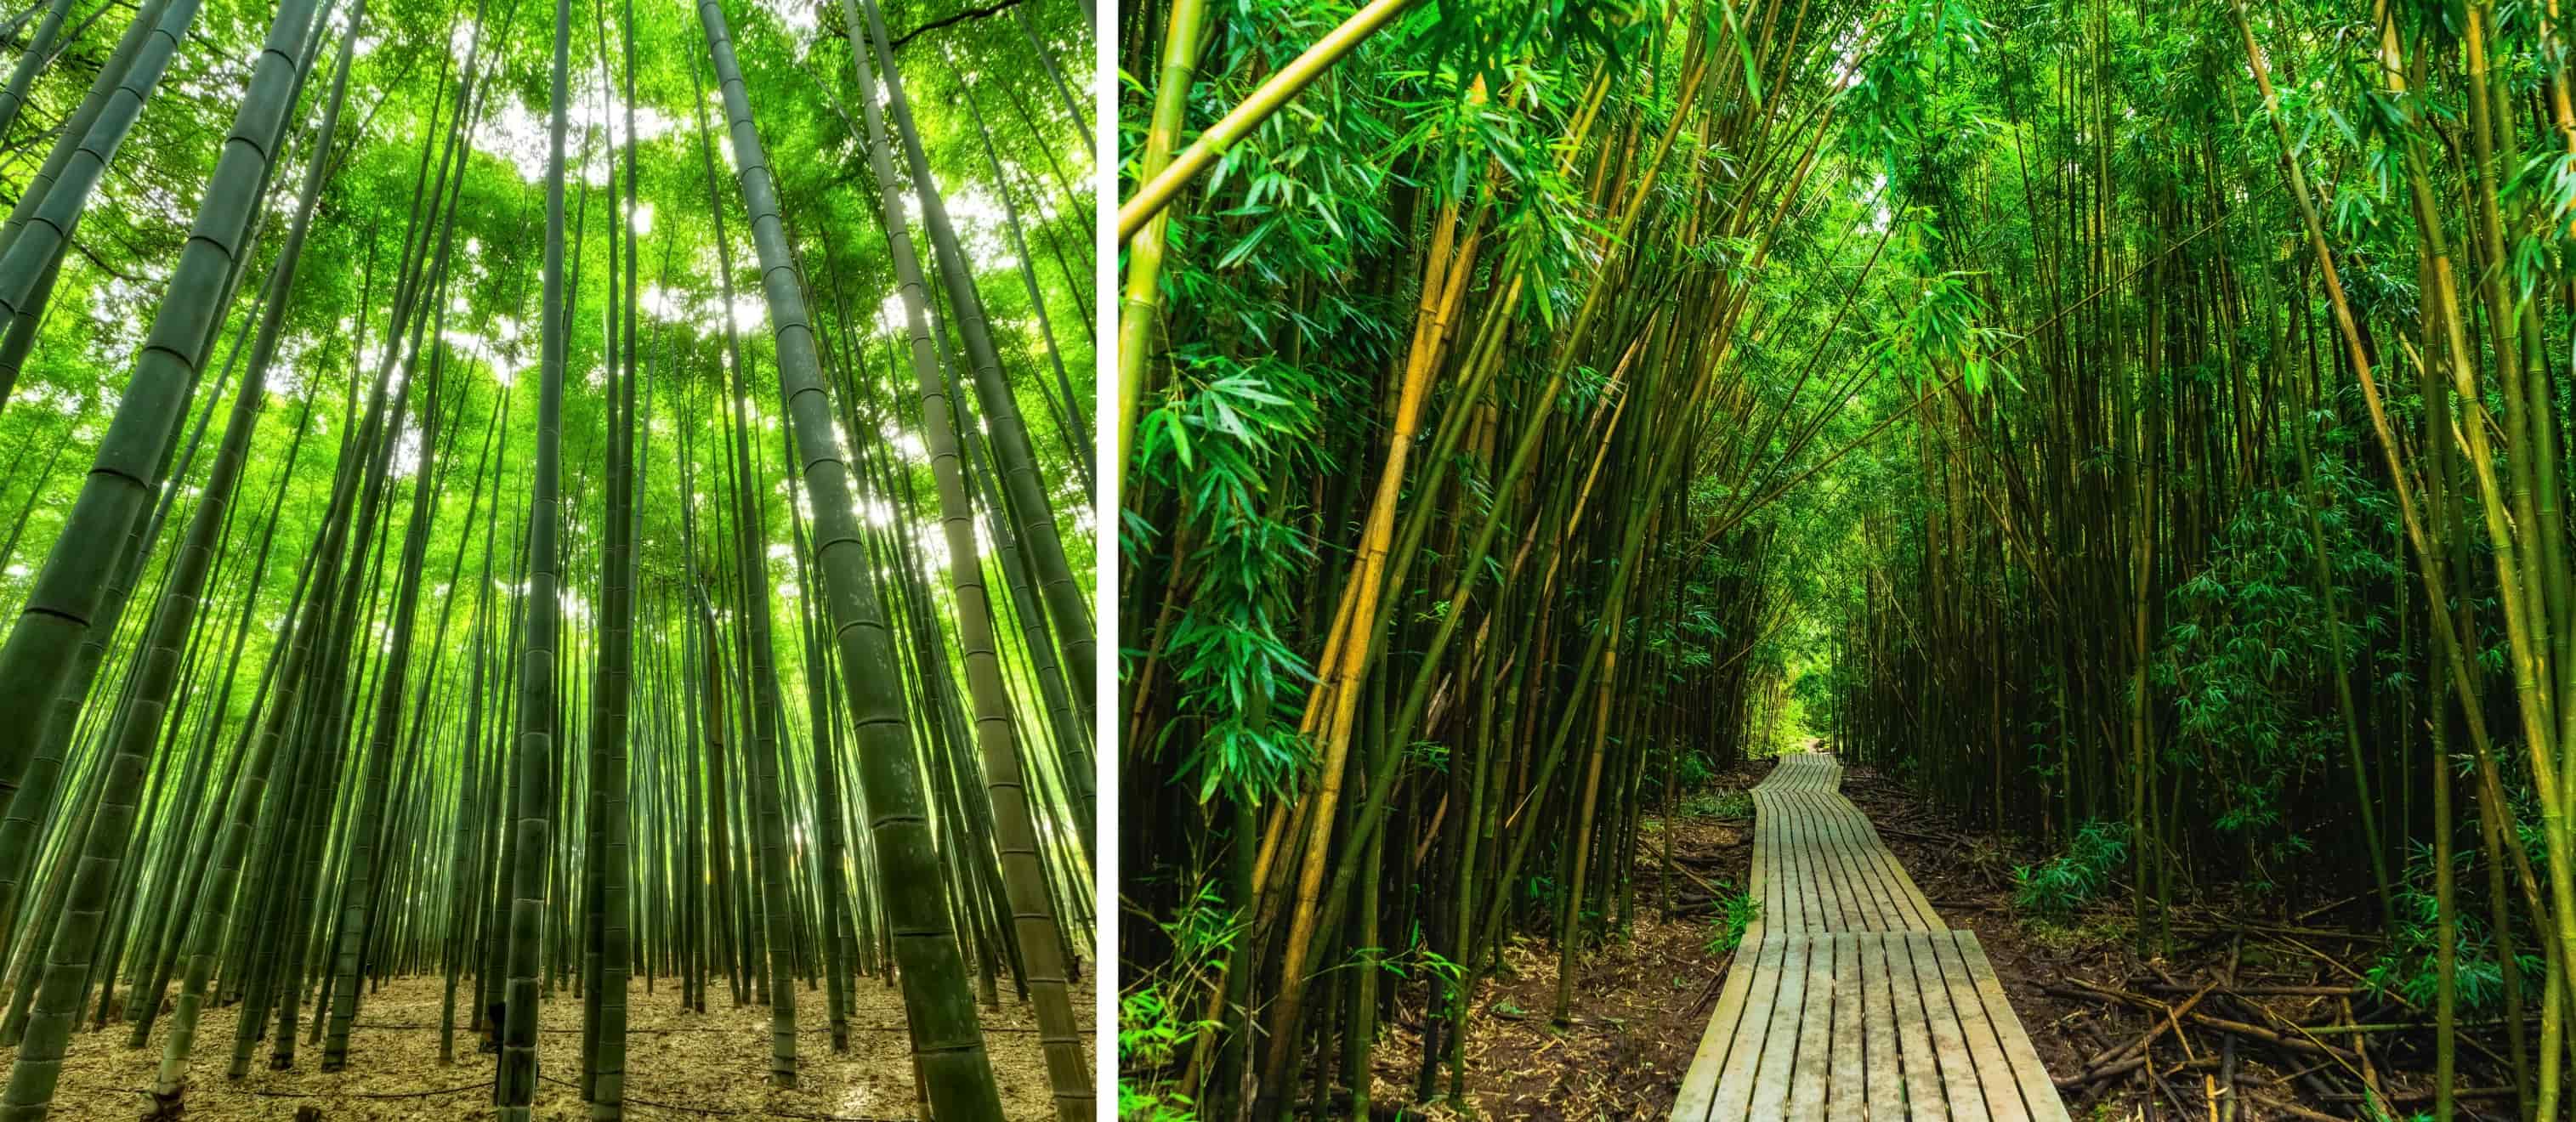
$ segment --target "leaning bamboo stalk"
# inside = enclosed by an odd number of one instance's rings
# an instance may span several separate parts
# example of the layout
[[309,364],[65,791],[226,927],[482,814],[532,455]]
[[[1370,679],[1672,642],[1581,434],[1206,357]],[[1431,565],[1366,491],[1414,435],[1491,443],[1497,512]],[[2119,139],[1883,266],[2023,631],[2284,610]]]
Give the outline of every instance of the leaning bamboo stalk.
[[[2555,936],[2549,963],[2550,990],[2576,994],[2576,990],[2576,879],[2576,841],[2571,841],[2561,763],[2555,743],[2556,724],[2548,710],[2545,604],[2535,604],[2522,575],[2519,541],[2495,467],[2485,400],[2479,388],[2446,237],[2434,203],[2420,139],[2410,134],[2404,145],[2408,182],[2421,240],[2418,251],[2434,284],[2428,311],[2439,308],[2441,339],[2453,387],[2467,416],[2451,435],[2464,446],[2477,488],[2506,629],[2516,697],[2547,838],[2552,912],[2545,937]],[[2554,1112],[2560,1092],[2559,1043],[2565,1031],[2564,1002],[2553,1000],[2543,1004],[2540,1083],[2536,1097],[2541,1115]],[[2380,42],[2383,80],[2392,94],[2403,97],[2406,90],[2393,22],[2382,13]]]
[[1284,961],[1288,968],[1274,1006],[1274,1043],[1258,1097],[1275,1102],[1288,1060],[1297,1051],[1293,1032],[1306,979],[1301,965],[1315,930],[1316,896],[1329,854],[1328,845],[1372,630],[1359,624],[1376,621],[1376,604],[1393,537],[1395,511],[1413,441],[1427,400],[1438,351],[1420,340],[1426,329],[1436,336],[1440,320],[1431,303],[1448,262],[1457,206],[1453,200],[1434,221],[1439,233],[1425,263],[1420,326],[1400,383],[1385,457],[1352,571],[1340,595],[1342,628],[1331,637],[1318,669],[1320,684],[1311,695],[1299,728],[1320,740],[1321,758],[1307,816],[1311,828],[1297,880]]
[[[1413,0],[1373,0],[1274,74],[1242,102],[1197,137],[1167,165],[1152,174],[1120,208],[1117,235],[1122,242],[1135,238],[1146,222],[1162,210],[1180,190],[1228,148],[1243,139],[1332,66],[1409,7]],[[1172,27],[1181,26],[1176,14]]]

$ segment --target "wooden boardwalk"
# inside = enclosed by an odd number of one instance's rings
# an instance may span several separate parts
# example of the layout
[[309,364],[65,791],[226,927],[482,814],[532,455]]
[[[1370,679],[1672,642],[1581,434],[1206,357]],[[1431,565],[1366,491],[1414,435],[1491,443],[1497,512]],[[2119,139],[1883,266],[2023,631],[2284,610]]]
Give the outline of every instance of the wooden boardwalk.
[[1672,1117],[1676,1122],[1997,1120],[2063,1122],[2069,1117],[1972,932],[1948,930],[1862,813],[1838,792],[1840,767],[1829,754],[1786,755],[1754,792],[1757,815],[1750,891],[1762,906],[1731,966],[1709,1026],[1680,1090]]

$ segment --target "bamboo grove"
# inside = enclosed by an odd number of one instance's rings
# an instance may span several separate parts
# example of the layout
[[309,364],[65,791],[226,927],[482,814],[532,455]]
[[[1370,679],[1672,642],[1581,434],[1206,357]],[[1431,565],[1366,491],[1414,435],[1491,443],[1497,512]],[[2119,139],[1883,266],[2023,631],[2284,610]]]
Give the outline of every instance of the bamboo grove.
[[2432,1026],[2394,1045],[2437,1075],[2429,1115],[2452,1118],[2451,1086],[2508,1084],[2522,1118],[2566,1116],[2576,989],[2576,843],[2563,806],[2576,776],[2576,622],[2569,619],[2570,337],[2576,330],[2576,138],[2570,28],[2554,4],[1883,0],[1519,6],[1157,2],[1122,15],[1121,752],[1123,806],[1173,827],[1123,842],[1121,1059],[1127,1107],[1168,1117],[1369,1116],[1373,1051],[1399,1016],[1420,1040],[1402,1102],[1465,1099],[1476,1001],[1521,935],[1552,942],[1561,1020],[1591,948],[1678,895],[1650,852],[1680,797],[1798,723],[1985,827],[2100,860],[2142,951],[2166,949],[2204,908],[2377,932],[2378,958],[2348,966],[2396,1016]]
[[[2142,947],[2169,946],[2178,910],[2235,893],[2275,898],[2283,915],[2341,914],[2387,939],[2367,975],[2408,1018],[2427,1021],[2438,1118],[2453,1116],[2449,1087],[2507,1084],[2523,1117],[2561,1117],[2568,1108],[2576,859],[2562,802],[2576,770],[2576,632],[2570,632],[2569,481],[2570,187],[2576,153],[2566,25],[2551,5],[2253,5],[2197,4],[2179,18],[2119,5],[1991,15],[1941,46],[1984,56],[1948,110],[1996,120],[1893,173],[1896,190],[1948,236],[1934,255],[2008,340],[2011,389],[1915,407],[1909,440],[1875,449],[1880,512],[1849,527],[1855,558],[1825,644],[1840,736],[1978,819],[2056,839],[2115,838]],[[2118,125],[2124,107],[2153,101],[2162,112]]]
[[[1003,1115],[978,1008],[1029,1002],[1057,1116],[1091,1115],[1090,1049],[1072,995],[1092,943],[1091,368],[1089,10],[1050,0],[971,11],[932,5],[346,0],[45,0],[5,24],[10,76],[0,96],[0,186],[15,202],[0,236],[0,604],[12,622],[0,654],[0,1051],[11,1067],[0,1116],[33,1120],[98,1092],[60,1085],[66,1050],[115,1046],[159,1055],[147,1116],[178,1117],[193,1086],[269,1068],[368,1069],[364,1004],[389,978],[437,980],[439,1063],[485,1064],[498,1116],[526,1119],[545,1096],[622,1117],[635,1008],[766,1007],[771,1086],[813,1070],[849,1047],[860,986],[899,992],[922,1110],[950,1120]],[[579,1069],[538,1066],[538,1009],[551,1001],[580,1009]]]
[[[1686,752],[1637,750],[1648,743],[1730,751],[1771,665],[1721,641],[1761,630],[1781,527],[1753,486],[1814,434],[1812,399],[1748,378],[1737,340],[1790,329],[1753,283],[1775,253],[1808,253],[1836,105],[1831,78],[1857,7],[1785,4],[1747,24],[1720,10],[1564,6],[1535,25],[1500,5],[1398,17],[1302,96],[1302,115],[1237,142],[1198,192],[1180,192],[1129,247],[1124,333],[1157,341],[1121,356],[1137,392],[1121,558],[1125,694],[1122,807],[1152,806],[1188,828],[1129,842],[1123,944],[1127,1095],[1214,1116],[1272,1117],[1301,1102],[1365,1117],[1372,1038],[1404,979],[1428,986],[1416,1098],[1458,1094],[1472,992],[1516,931],[1604,931],[1639,907],[1626,856]],[[1244,21],[1184,2],[1146,7],[1121,33],[1128,73],[1161,75],[1126,126],[1152,121],[1134,177],[1152,180],[1181,120],[1211,120],[1333,25],[1303,8]]]

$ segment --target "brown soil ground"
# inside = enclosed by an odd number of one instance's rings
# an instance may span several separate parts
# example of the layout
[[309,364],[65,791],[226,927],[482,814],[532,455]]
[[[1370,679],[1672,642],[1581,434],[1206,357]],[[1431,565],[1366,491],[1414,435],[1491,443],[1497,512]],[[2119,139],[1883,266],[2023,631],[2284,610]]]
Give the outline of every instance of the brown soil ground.
[[[2052,856],[2031,842],[1968,825],[1869,768],[1852,768],[1844,776],[1843,793],[1865,812],[1950,927],[1975,930],[2022,1021],[2076,1119],[2206,1119],[2232,1096],[2235,1119],[2405,1119],[2430,1108],[2434,1061],[2430,1029],[2359,1033],[2332,1031],[2348,1025],[2426,1024],[2431,1018],[2363,987],[2361,975],[2380,952],[2378,933],[2357,907],[2329,907],[2286,916],[2277,900],[2234,900],[2225,884],[2201,886],[2206,897],[2168,912],[2169,942],[2160,955],[2141,955],[2126,890],[2057,924],[2013,908],[2013,869]],[[2462,1119],[2515,1118],[2509,1073],[2500,1073],[2479,1048],[2505,1049],[2498,1029],[2462,1033],[2456,1091]],[[2178,1007],[2206,988],[2192,1014],[2257,1030],[2223,1030],[2202,1020],[2184,1020],[2180,1037],[2168,1028],[2151,1047],[2156,1075],[2136,1070],[2096,1080],[2071,1082],[2097,1055],[2132,1043],[2166,1021],[2162,1008]],[[2380,1095],[2387,1114],[2373,1114],[2363,1095]],[[2311,1042],[2334,1046],[2341,1054],[2317,1053]],[[2278,993],[2285,989],[2345,992]]]
[[[900,992],[863,977],[855,991],[848,1053],[832,1053],[821,991],[798,990],[799,1086],[793,1090],[768,1087],[769,1011],[765,1006],[730,1007],[721,983],[714,988],[706,1015],[681,1013],[676,989],[665,984],[649,997],[641,979],[630,985],[630,1030],[626,1102],[633,1119],[682,1119],[721,1116],[831,1120],[907,1120],[919,1117]],[[494,1061],[460,1025],[454,1066],[438,1064],[443,980],[405,977],[387,982],[363,1001],[351,1035],[349,1068],[331,1075],[319,1072],[319,1047],[299,1039],[294,1070],[270,1071],[265,1043],[256,1046],[250,1076],[237,1084],[223,1078],[234,1041],[235,1009],[210,1010],[201,1021],[187,1102],[191,1119],[288,1120],[303,1108],[316,1108],[325,1122],[414,1122],[487,1116]],[[147,1049],[127,1049],[129,1026],[119,1020],[104,1031],[75,1033],[58,1086],[52,1117],[77,1122],[138,1119],[143,1113],[164,1038],[158,1023]],[[1030,1005],[1010,999],[1006,981],[1003,1005],[982,1010],[987,1043],[1008,1118],[1035,1120],[1055,1117]],[[551,1122],[587,1122],[589,1110],[568,1080],[578,1075],[582,1001],[561,990],[540,1008],[540,1079],[534,1117]],[[1086,975],[1073,996],[1078,1012],[1092,1008],[1091,979]],[[0,1049],[0,1065],[14,1058],[14,1049]]]
[[[2344,1053],[2332,1057],[2187,1020],[2152,1044],[2153,1068],[2077,1082],[2095,1056],[2135,1041],[2166,1018],[2096,991],[2099,987],[2172,1008],[2215,983],[2192,1012],[2305,1042],[2303,1029],[2424,1019],[2373,994],[2238,994],[2228,989],[2353,988],[2377,949],[2369,933],[2337,929],[2319,915],[2242,920],[2201,907],[2175,908],[2171,948],[2159,958],[2137,955],[2128,908],[2108,904],[2055,925],[2012,908],[2012,869],[2050,856],[2027,843],[1971,828],[1865,767],[1845,773],[1843,792],[1865,811],[1950,927],[1974,930],[2074,1118],[2094,1122],[2211,1119],[2230,1097],[2236,1121],[2373,1118],[2359,1094],[2375,1084],[2400,1120],[2429,1107],[2432,1060],[2429,1031],[2316,1034]],[[1663,825],[1650,822],[1636,877],[1638,914],[1628,934],[1584,955],[1566,1027],[1551,1025],[1559,957],[1553,942],[1524,939],[1505,950],[1506,974],[1479,990],[1467,1046],[1470,1093],[1484,1118],[1581,1119],[1663,1118],[1699,1043],[1732,956],[1709,954],[1715,915],[1689,877],[1672,878],[1680,914],[1668,920],[1659,911]],[[1676,864],[1700,879],[1740,888],[1750,866],[1752,821],[1685,816],[1670,827]],[[1412,986],[1373,1059],[1380,1118],[1409,1102],[1419,1064],[1424,994]],[[2460,1085],[2466,1093],[2506,1084],[2464,1033]],[[2510,1094],[2460,1099],[2462,1119],[2512,1118]],[[1768,768],[1764,762],[1717,779],[1718,787],[1749,788]],[[1405,1118],[1466,1118],[1446,1102],[1404,1110]]]
[[[1635,915],[1630,933],[1582,956],[1566,1027],[1552,1025],[1560,955],[1553,941],[1519,939],[1504,951],[1506,973],[1478,989],[1465,1049],[1470,1091],[1483,1118],[1614,1119],[1664,1117],[1698,1044],[1733,956],[1708,953],[1717,925],[1694,878],[1740,890],[1751,862],[1752,820],[1684,817],[1669,827],[1674,860],[1687,873],[1669,877],[1679,916],[1662,917],[1664,823],[1648,822],[1634,869]],[[1421,1051],[1422,993],[1409,988],[1403,1009],[1373,1055],[1375,1104],[1410,1103]],[[1716,780],[1717,787],[1749,788],[1768,768],[1766,763]],[[1408,1109],[1406,1116],[1448,1120],[1466,1116],[1447,1105]]]

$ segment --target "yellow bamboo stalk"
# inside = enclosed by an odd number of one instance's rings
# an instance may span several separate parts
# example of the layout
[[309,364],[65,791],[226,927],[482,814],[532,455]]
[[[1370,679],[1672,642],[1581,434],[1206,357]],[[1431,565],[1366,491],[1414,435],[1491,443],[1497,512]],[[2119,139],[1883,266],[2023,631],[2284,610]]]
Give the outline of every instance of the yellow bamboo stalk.
[[[1119,400],[1114,486],[1122,493],[1136,412],[1160,304],[1159,275],[1167,247],[1168,217],[1158,215],[1149,228],[1134,232],[1122,231],[1121,238],[1129,243],[1128,265],[1123,288],[1118,346]],[[1203,19],[1202,0],[1173,0],[1159,73],[1155,106],[1139,162],[1140,175],[1151,178],[1167,167],[1187,110],[1187,96],[1196,64]]]
[[1415,0],[1374,0],[1269,78],[1233,110],[1200,135],[1168,165],[1146,175],[1144,184],[1121,206],[1117,221],[1120,239],[1131,239],[1186,185],[1235,142],[1249,134],[1349,52],[1404,11]]
[[[2442,313],[2442,340],[2453,389],[2467,418],[2453,435],[2466,448],[2487,529],[2514,673],[2517,709],[2525,731],[2548,848],[2552,915],[2533,918],[2553,928],[2543,936],[2554,940],[2542,1013],[2537,1104],[2542,1117],[2554,1116],[2560,1096],[2564,997],[2575,984],[2567,970],[2576,952],[2576,881],[2569,867],[2572,851],[2554,722],[2550,719],[2546,663],[2542,652],[2546,631],[2545,605],[2532,604],[2520,572],[2519,541],[2494,466],[2488,434],[2489,420],[2466,335],[2455,273],[2431,190],[2420,141],[2409,135],[2403,147],[2421,241],[2419,249],[2433,282],[2434,307]],[[2384,0],[2376,6],[2383,80],[2390,94],[2402,98],[2408,89],[2394,25]]]
[[[1385,458],[1352,572],[1341,594],[1343,625],[1329,640],[1326,660],[1333,668],[1310,697],[1299,728],[1317,734],[1322,755],[1317,784],[1309,799],[1309,838],[1302,859],[1286,945],[1281,989],[1274,1004],[1274,1043],[1264,1082],[1274,1087],[1294,1044],[1286,1040],[1299,1010],[1305,982],[1302,966],[1316,926],[1317,895],[1329,856],[1329,846],[1372,629],[1359,625],[1374,618],[1394,529],[1395,509],[1439,353],[1436,338],[1463,285],[1440,296],[1439,282],[1447,271],[1457,207],[1454,200],[1442,207],[1424,276],[1425,294],[1417,312],[1429,321],[1419,324],[1401,385]],[[1425,333],[1435,336],[1435,346],[1420,345]]]

